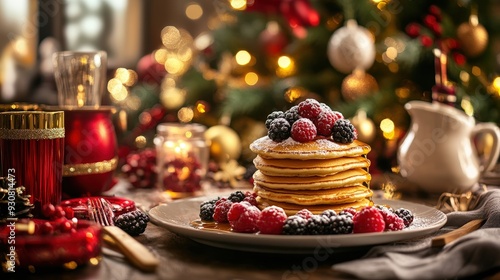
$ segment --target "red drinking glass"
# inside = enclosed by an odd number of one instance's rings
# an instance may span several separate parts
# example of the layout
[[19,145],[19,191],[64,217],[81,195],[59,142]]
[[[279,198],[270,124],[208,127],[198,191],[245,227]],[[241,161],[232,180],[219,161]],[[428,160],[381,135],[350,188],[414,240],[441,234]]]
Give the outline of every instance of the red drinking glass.
[[30,201],[34,206],[34,215],[39,216],[43,205],[49,203],[56,205],[61,202],[62,192],[62,169],[63,165],[65,132],[64,125],[64,112],[20,111],[22,112],[6,112],[0,113],[0,151],[1,173],[3,177],[7,178],[9,189],[24,186],[27,194],[31,196]]

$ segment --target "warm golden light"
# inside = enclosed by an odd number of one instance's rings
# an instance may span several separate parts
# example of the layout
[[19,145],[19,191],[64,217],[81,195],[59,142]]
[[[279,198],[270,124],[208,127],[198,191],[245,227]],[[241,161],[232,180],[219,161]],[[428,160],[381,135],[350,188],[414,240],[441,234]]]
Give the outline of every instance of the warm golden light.
[[391,119],[385,118],[387,119],[383,119],[380,124],[380,129],[385,133],[389,133],[394,132],[395,127],[394,123]]
[[230,0],[230,4],[233,9],[238,10],[245,10],[247,6],[247,1],[245,0]]
[[277,62],[279,67],[282,68],[287,68],[291,66],[292,64],[292,60],[287,56],[282,56],[278,58],[278,62]]
[[245,76],[245,82],[249,85],[253,85],[257,84],[259,78],[257,74],[253,72],[248,72]]
[[175,48],[180,40],[181,36],[180,32],[176,27],[172,26],[167,26],[162,29],[161,34],[161,39],[164,46],[168,48]]
[[167,58],[168,52],[167,54],[167,50],[162,48],[163,49],[159,49],[154,52],[154,57],[155,61],[161,64],[164,64]]
[[195,106],[197,112],[201,114],[203,114],[207,112],[207,106],[202,102],[197,102]]
[[188,18],[192,20],[196,20],[202,17],[203,14],[203,10],[201,6],[197,3],[190,3],[186,8],[185,13]]
[[141,135],[135,138],[135,144],[137,148],[144,148],[146,146],[147,142],[147,140],[145,136]]
[[184,63],[180,60],[174,57],[169,57],[165,62],[165,68],[168,73],[176,75],[177,74],[182,74],[183,69],[184,67]]
[[186,123],[192,121],[193,117],[194,117],[194,113],[192,109],[187,107],[184,107],[180,109],[177,114],[179,120],[182,122]]
[[493,80],[492,85],[497,92],[500,92],[500,77],[497,77]]
[[236,59],[237,64],[241,65],[245,65],[249,63],[251,61],[251,57],[250,53],[244,50],[241,50],[237,52],[235,56],[235,61]]
[[169,87],[164,89],[163,89],[161,93],[160,94],[160,101],[165,108],[170,109],[175,109],[179,108],[184,104],[186,92],[184,90],[174,87]]
[[298,99],[306,95],[307,93],[307,92],[304,88],[298,87],[291,87],[285,92],[284,97],[287,102],[292,103],[296,101]]
[[461,102],[461,106],[465,113],[470,116],[473,116],[474,112],[474,109],[472,104],[469,99],[463,98]]

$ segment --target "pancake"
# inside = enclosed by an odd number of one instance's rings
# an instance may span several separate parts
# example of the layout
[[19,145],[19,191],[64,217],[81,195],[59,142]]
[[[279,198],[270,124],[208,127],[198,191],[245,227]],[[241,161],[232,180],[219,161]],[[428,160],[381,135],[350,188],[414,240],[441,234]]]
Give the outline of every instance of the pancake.
[[256,168],[260,170],[264,174],[270,176],[296,176],[300,177],[317,176],[323,176],[330,175],[351,169],[362,168],[368,168],[370,165],[370,161],[366,158],[362,156],[356,157],[349,157],[329,159],[316,159],[304,160],[282,159],[266,159],[258,155],[254,158],[253,162]]
[[317,190],[324,189],[341,188],[347,186],[359,185],[371,181],[371,175],[365,170],[359,168],[357,169],[353,169],[327,176],[301,177],[270,176],[265,175],[259,169],[253,174],[254,183],[269,189],[302,190]]
[[259,197],[273,201],[289,203],[306,206],[314,205],[333,204],[342,204],[355,202],[372,196],[372,191],[365,186],[361,185],[325,190],[318,190],[310,191],[312,190],[301,191],[279,190],[274,190],[265,188],[258,185],[255,185],[253,190]]
[[250,144],[250,150],[263,158],[278,159],[299,159],[303,160],[320,159],[329,159],[347,157],[355,157],[365,155],[372,149],[369,145],[355,139],[352,143],[346,144],[340,144],[328,139],[324,138],[317,139],[314,141],[303,143],[295,141],[291,137],[281,142],[272,141],[267,135],[256,140]]
[[373,205],[373,202],[369,199],[364,199],[354,202],[341,204],[337,204],[311,205],[306,207],[302,205],[274,201],[263,198],[258,196],[256,199],[258,208],[263,209],[266,207],[273,205],[283,208],[283,209],[288,216],[294,215],[299,211],[303,209],[307,209],[314,214],[321,214],[324,210],[330,209],[336,211],[337,213],[343,210],[343,209],[351,207],[357,210],[359,210],[364,207]]

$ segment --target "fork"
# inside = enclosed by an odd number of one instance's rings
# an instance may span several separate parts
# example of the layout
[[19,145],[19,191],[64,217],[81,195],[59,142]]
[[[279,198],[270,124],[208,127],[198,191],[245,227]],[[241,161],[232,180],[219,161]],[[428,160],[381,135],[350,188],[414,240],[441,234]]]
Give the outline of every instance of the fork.
[[[116,245],[120,250],[131,262],[133,264],[140,269],[146,271],[154,271],[160,262],[147,248],[121,229],[115,225],[113,220],[114,214],[110,204],[103,198],[92,197],[87,200],[89,219],[101,225],[105,234],[111,238],[112,245]],[[110,242],[108,238],[104,238],[105,241]]]

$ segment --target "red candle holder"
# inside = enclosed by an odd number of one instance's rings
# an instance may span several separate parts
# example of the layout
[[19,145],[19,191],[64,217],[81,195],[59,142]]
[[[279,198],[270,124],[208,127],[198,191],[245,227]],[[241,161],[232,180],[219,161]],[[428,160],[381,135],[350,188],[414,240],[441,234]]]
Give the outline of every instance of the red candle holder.
[[2,176],[7,179],[9,189],[21,186],[26,187],[26,193],[30,195],[30,201],[34,206],[34,217],[39,216],[43,205],[49,203],[56,205],[60,203],[62,195],[62,171],[65,133],[64,126],[64,112],[22,111],[24,112],[6,112],[0,113],[0,156]]

